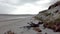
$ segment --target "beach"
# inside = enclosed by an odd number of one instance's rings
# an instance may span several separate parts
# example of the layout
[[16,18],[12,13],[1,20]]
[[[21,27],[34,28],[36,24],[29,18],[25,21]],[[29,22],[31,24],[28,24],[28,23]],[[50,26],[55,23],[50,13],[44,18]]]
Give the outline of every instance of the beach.
[[[34,16],[0,16],[0,34],[4,34],[6,31],[10,30],[16,33],[17,34],[37,34],[37,32],[31,29],[27,31],[27,29],[22,28],[21,30],[20,27],[27,26],[29,24],[26,24],[32,21],[35,23],[39,22],[37,21],[39,20],[34,20],[34,17],[33,19]],[[49,34],[59,34],[59,32],[53,32],[52,30],[45,28],[47,29],[43,29],[43,26],[42,25],[44,24],[40,25],[40,29],[43,31],[40,33],[44,34],[46,32]]]

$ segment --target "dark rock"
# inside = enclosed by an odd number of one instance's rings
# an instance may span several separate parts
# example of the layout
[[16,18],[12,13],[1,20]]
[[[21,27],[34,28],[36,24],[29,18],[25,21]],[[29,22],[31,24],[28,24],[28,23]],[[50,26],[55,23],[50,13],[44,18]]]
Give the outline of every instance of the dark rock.
[[4,33],[5,34],[16,34],[10,30]]
[[43,24],[43,22],[38,22],[38,24]]
[[40,32],[42,32],[42,30],[37,31]]
[[59,1],[55,3],[48,8],[48,10],[57,6],[60,5],[60,1]]
[[46,32],[45,34],[47,34]]
[[35,30],[37,32],[42,32],[42,30],[38,27],[34,27],[33,30]]

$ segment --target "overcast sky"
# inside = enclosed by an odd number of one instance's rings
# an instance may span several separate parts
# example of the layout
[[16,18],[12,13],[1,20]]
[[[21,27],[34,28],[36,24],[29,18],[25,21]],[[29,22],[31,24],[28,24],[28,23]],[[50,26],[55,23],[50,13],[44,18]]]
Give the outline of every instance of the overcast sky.
[[58,0],[0,0],[0,14],[38,14],[38,12],[39,12],[46,9],[52,4],[56,2]]

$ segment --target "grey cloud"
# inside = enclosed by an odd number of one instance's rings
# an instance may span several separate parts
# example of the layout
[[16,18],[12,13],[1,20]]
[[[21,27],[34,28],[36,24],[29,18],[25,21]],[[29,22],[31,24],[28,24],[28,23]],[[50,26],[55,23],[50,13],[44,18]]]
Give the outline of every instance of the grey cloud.
[[7,14],[14,10],[15,8],[14,7],[2,4],[0,4],[0,14]]
[[[47,7],[47,8],[51,5],[60,0],[50,0],[50,2],[48,3],[43,3],[43,2],[39,4],[33,3],[35,5],[44,6],[42,7]],[[45,0],[41,0],[39,1],[43,1]]]
[[13,9],[14,11],[16,7],[14,7],[12,6],[18,5],[22,5],[26,3],[29,3],[34,2],[39,0],[0,0],[0,14],[7,14],[13,11]]
[[27,3],[32,3],[40,0],[20,0],[18,4],[19,5],[21,5]]
[[[0,14],[7,14],[13,11],[13,9],[14,11],[16,7],[13,6],[20,5],[18,6],[23,5],[27,3],[33,3],[34,5],[34,2],[39,1],[43,1],[41,0],[0,0]],[[48,4],[47,3],[45,7],[47,7]],[[50,0],[53,2],[55,1]],[[51,3],[50,2],[50,4],[51,4]],[[7,6],[7,4],[8,4],[8,5]],[[42,3],[42,5],[43,5],[43,4]]]
[[21,0],[21,2],[25,3],[29,3],[37,1],[40,1],[38,0]]
[[22,5],[26,3],[30,3],[35,2],[40,0],[0,0],[0,2],[2,2],[14,5]]

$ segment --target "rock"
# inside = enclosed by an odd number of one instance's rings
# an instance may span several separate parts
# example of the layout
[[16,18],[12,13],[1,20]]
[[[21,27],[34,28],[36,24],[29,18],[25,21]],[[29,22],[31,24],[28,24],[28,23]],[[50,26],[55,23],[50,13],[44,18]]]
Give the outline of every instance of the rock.
[[5,34],[16,34],[10,30],[4,33]]
[[38,22],[38,24],[43,24],[43,22]]
[[44,23],[43,26],[45,29],[47,27],[48,23]]
[[48,8],[48,10],[52,8],[54,8],[59,5],[60,5],[60,1],[59,1],[55,3]]
[[34,27],[33,30],[35,30],[37,32],[42,32],[42,30],[38,27]]
[[[52,22],[50,21],[54,22],[56,19],[60,18],[60,1],[56,3],[54,4],[53,3],[54,6],[51,5],[51,6],[50,10],[49,7],[47,10],[41,11],[40,10],[39,14],[36,15],[35,18],[43,22]],[[59,4],[55,7],[54,8],[55,5],[56,4]]]
[[45,34],[47,34],[46,32]]
[[49,7],[47,10],[42,11],[38,12],[40,13],[36,15],[35,18],[36,19],[42,21],[40,22],[44,22],[43,23],[44,28],[48,28],[54,30],[52,31],[60,32],[60,1],[57,2],[50,6]]

